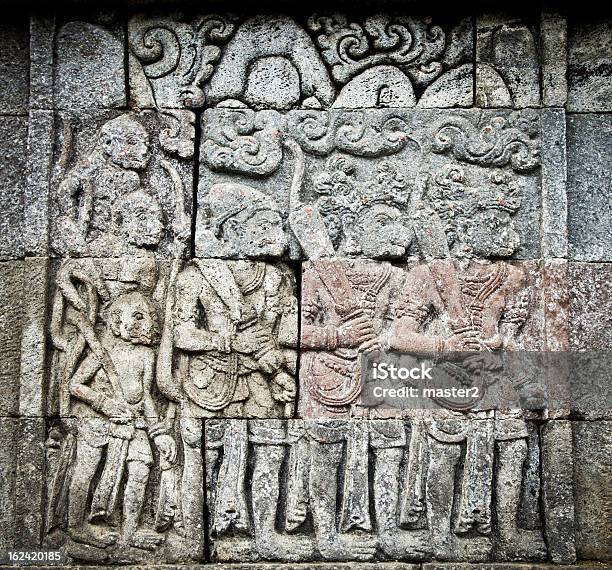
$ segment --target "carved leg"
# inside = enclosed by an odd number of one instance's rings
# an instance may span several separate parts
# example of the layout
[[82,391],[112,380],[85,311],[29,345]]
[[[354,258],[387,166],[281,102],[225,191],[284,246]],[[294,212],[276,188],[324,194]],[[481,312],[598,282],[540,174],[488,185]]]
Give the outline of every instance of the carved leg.
[[338,478],[338,470],[342,455],[342,443],[322,443],[312,440],[311,444],[310,493],[316,537],[319,550],[322,556],[327,559],[338,560],[366,560],[372,558],[376,550],[376,546],[372,539],[361,536],[340,535],[337,530],[336,525]]
[[518,523],[523,465],[527,455],[527,443],[525,439],[517,439],[508,441],[498,441],[499,462],[496,485],[497,499],[497,506],[496,511],[499,530],[499,540],[498,557],[502,560],[542,559],[546,557],[546,548],[541,531],[519,529]]
[[181,496],[184,530],[191,556],[197,559],[201,558],[203,550],[203,533],[202,529],[204,517],[203,507],[204,499],[202,485],[203,478],[202,441],[202,420],[195,418],[184,418],[180,419],[181,436],[183,444],[184,462],[182,477]]
[[380,547],[387,556],[394,559],[404,559],[409,558],[422,559],[430,549],[428,533],[421,531],[410,531],[400,530],[398,526],[398,512],[400,477],[400,465],[404,452],[403,448],[384,448],[375,450],[376,459],[374,477],[374,504],[380,540]]
[[73,541],[103,548],[117,541],[117,534],[112,532],[102,532],[86,522],[87,502],[91,483],[101,459],[102,453],[101,448],[92,447],[80,438],[77,440],[76,459],[71,481],[68,508],[68,533]]
[[275,527],[280,491],[279,475],[285,452],[283,446],[267,445],[254,445],[254,466],[252,484],[253,512],[256,546],[259,554],[265,559],[276,559],[294,561],[311,559],[313,554],[314,546],[311,540],[304,536],[288,535],[283,535],[277,532]]
[[127,480],[124,492],[123,509],[123,518],[122,531],[120,541],[120,546],[126,546],[128,545],[144,549],[152,549],[163,542],[163,535],[150,530],[142,529],[138,531],[138,526],[145,498],[146,488],[148,482],[150,471],[149,467],[144,463],[140,461],[128,461],[128,467]]
[[455,470],[461,454],[461,449],[459,445],[441,443],[430,437],[430,458],[428,470],[426,495],[427,499],[428,525],[430,529],[435,558],[441,560],[447,560],[455,558],[455,538],[451,529],[451,520],[455,487]]

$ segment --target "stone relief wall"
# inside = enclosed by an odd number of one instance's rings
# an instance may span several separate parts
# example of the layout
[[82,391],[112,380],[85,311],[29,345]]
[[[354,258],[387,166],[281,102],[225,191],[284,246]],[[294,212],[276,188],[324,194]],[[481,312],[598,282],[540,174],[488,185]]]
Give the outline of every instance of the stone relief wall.
[[[444,401],[419,412],[368,406],[362,396],[362,356],[378,351],[424,352],[607,351],[610,344],[610,134],[610,17],[590,20],[541,8],[497,14],[477,10],[431,18],[407,9],[297,15],[289,13],[208,13],[190,4],[98,10],[85,6],[54,14],[33,10],[7,25],[0,52],[0,181],[0,266],[0,387],[0,548],[59,548],[73,564],[281,563],[397,563],[400,568],[456,568],[452,563],[585,564],[611,561],[612,507],[605,487],[610,467],[610,411],[465,409]],[[527,388],[512,378],[513,394]],[[602,386],[594,401],[607,401]]]

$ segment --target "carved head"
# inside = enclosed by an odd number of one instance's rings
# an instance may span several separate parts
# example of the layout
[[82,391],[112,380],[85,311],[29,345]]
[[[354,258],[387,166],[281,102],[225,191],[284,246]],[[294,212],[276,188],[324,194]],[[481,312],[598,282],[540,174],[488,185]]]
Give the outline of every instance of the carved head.
[[509,257],[516,251],[520,244],[520,238],[514,227],[512,217],[521,205],[520,189],[514,177],[505,171],[497,170],[492,173],[486,186],[479,188],[469,186],[464,170],[459,165],[449,164],[436,174],[435,181],[429,191],[429,199],[445,224],[445,229],[450,245],[458,256],[486,258]]
[[135,170],[142,170],[148,165],[150,149],[149,142],[149,136],[145,128],[137,121],[128,115],[122,115],[105,123],[100,129],[98,141],[99,148],[110,161],[123,168]]
[[155,341],[159,333],[159,325],[157,312],[154,305],[150,299],[141,293],[137,292],[131,292],[120,296],[108,307],[108,315],[109,327],[113,335],[133,344],[150,345]]
[[113,211],[114,223],[118,233],[124,237],[128,243],[138,247],[152,248],[159,244],[164,230],[162,212],[159,202],[145,191],[139,189],[118,198],[113,205]]
[[390,161],[384,161],[378,164],[376,178],[361,186],[355,178],[355,169],[353,161],[348,157],[339,155],[330,157],[325,171],[315,178],[315,190],[322,195],[319,201],[319,208],[324,217],[333,242],[336,247],[342,244],[342,253],[350,255],[362,254],[368,258],[379,259],[400,258],[404,255],[412,240],[412,232],[405,214],[405,207],[408,201],[407,183],[395,164]]
[[209,206],[212,232],[225,246],[228,251],[249,257],[270,258],[277,258],[282,256],[287,248],[288,241],[280,208],[272,198],[249,186],[232,183],[213,184],[209,192]]

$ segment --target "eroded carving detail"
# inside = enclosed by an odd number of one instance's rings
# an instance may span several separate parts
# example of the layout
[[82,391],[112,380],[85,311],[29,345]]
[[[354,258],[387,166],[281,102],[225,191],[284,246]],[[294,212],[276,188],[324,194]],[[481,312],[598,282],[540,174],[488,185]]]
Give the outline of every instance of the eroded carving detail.
[[193,157],[193,115],[186,111],[169,111],[163,114],[123,114],[105,121],[92,137],[90,124],[83,123],[88,132],[89,150],[78,157],[75,165],[64,176],[64,170],[75,151],[74,146],[85,146],[69,117],[64,117],[63,147],[56,166],[57,176],[60,180],[55,197],[55,225],[52,229],[53,246],[56,252],[64,256],[117,257],[140,251],[140,256],[156,250],[159,256],[180,257],[184,255],[190,234],[190,217],[188,213],[190,173],[192,166],[184,160]]
[[131,53],[130,60],[130,77],[132,98],[138,107],[197,108],[204,106],[206,99],[202,87],[212,74],[221,54],[221,47],[231,36],[235,28],[232,17],[217,15],[204,15],[187,22],[169,18],[155,19],[142,14],[133,17],[128,23],[128,36]]

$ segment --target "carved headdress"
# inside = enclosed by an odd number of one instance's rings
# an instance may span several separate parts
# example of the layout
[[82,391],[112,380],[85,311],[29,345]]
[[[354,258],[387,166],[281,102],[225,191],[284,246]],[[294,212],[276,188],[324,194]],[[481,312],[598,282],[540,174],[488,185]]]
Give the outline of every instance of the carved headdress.
[[373,179],[359,183],[356,177],[355,165],[351,158],[343,155],[334,155],[328,159],[325,170],[314,179],[315,191],[321,196],[318,201],[318,207],[325,220],[331,238],[336,246],[347,229],[352,226],[360,214],[375,204],[381,203],[401,209],[405,209],[409,199],[409,188],[404,175],[400,172],[396,163],[391,161],[381,161],[376,166],[376,174]]

